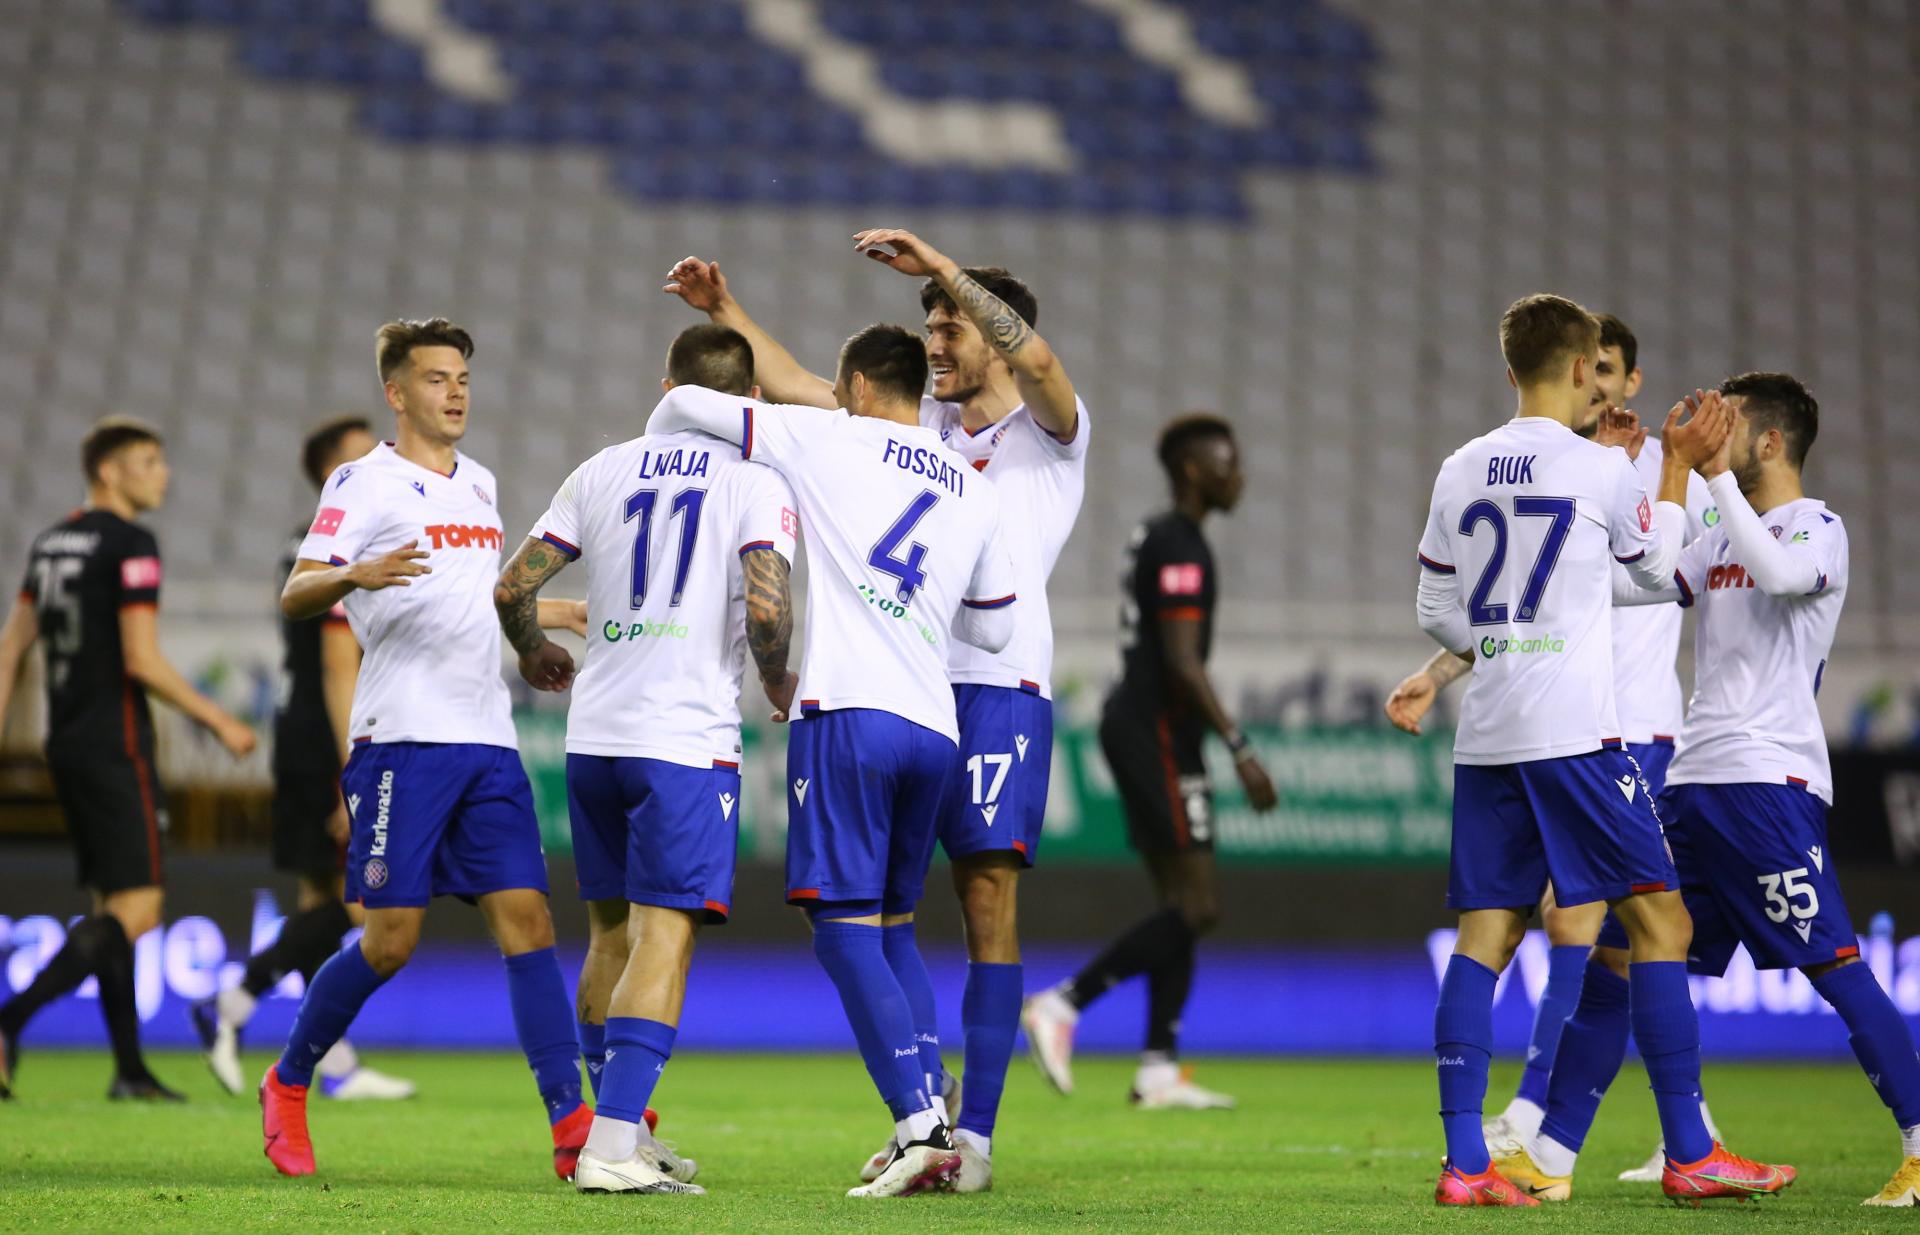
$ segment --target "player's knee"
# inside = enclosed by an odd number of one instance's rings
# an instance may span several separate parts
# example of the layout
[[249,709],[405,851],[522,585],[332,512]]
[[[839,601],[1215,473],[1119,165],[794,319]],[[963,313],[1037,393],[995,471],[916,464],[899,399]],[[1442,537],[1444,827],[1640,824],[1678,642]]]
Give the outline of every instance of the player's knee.
[[375,931],[369,930],[363,934],[360,943],[361,952],[368,966],[383,978],[391,977],[407,964],[418,942],[418,933],[402,930]]
[[1601,964],[1616,976],[1624,980],[1628,977],[1630,955],[1626,950],[1603,947],[1594,947],[1590,960]]

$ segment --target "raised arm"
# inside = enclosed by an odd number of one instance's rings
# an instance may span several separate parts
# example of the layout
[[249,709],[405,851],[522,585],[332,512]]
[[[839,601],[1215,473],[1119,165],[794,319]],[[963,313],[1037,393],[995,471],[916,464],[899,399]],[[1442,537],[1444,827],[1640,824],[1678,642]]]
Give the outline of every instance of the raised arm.
[[156,608],[148,604],[124,605],[119,612],[119,629],[126,672],[146,689],[212,732],[235,758],[243,758],[253,750],[258,740],[252,728],[236,719],[196,689],[161,652],[158,641]]
[[973,279],[959,265],[910,232],[897,229],[871,229],[855,234],[855,249],[907,275],[934,278],[1012,369],[1018,391],[1034,421],[1059,440],[1072,441],[1078,429],[1078,412],[1073,384],[1046,341],[1012,308]]
[[755,380],[771,401],[831,409],[838,407],[831,381],[807,370],[788,350],[757,324],[731,295],[718,264],[690,256],[673,266],[662,292],[679,296],[691,307],[706,314],[712,322],[736,330],[747,339],[753,351]]
[[26,595],[22,595],[15,603],[0,633],[0,737],[4,736],[6,719],[22,662],[38,636],[37,615],[34,606]]
[[569,651],[547,639],[544,628],[563,624],[543,622],[538,592],[544,583],[565,567],[569,559],[546,540],[531,538],[526,539],[497,580],[493,598],[503,631],[518,654],[521,677],[536,689],[555,692],[567,689],[574,677],[574,664]]

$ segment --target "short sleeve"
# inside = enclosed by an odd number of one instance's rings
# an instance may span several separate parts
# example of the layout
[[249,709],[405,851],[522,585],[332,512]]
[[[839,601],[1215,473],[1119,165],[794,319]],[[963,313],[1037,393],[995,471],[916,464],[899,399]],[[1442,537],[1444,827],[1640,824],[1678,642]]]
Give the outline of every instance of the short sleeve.
[[1626,564],[1636,561],[1653,548],[1656,536],[1652,504],[1638,473],[1625,450],[1610,450],[1606,458],[1611,469],[1607,517],[1610,544],[1616,560]]
[[323,488],[315,518],[296,552],[299,559],[341,566],[357,561],[376,532],[382,514],[375,500],[375,488],[362,468],[346,466],[337,469]]
[[736,532],[740,555],[753,550],[769,549],[779,553],[790,563],[794,562],[796,541],[800,526],[797,503],[787,482],[770,467],[753,465],[745,471],[739,523]]
[[1084,459],[1088,451],[1091,433],[1091,420],[1084,403],[1076,393],[1075,402],[1077,417],[1073,438],[1063,441],[1043,427],[1028,414],[1027,420],[1034,434],[1048,453],[1063,459]]
[[1429,513],[1417,552],[1418,559],[1423,569],[1442,574],[1454,574],[1456,567],[1449,527],[1444,517],[1442,496],[1447,470],[1444,465],[1435,481],[1430,503]]
[[38,600],[38,586],[34,560],[30,557],[17,595],[23,603],[30,605],[36,604]]
[[1802,551],[1813,560],[1819,572],[1818,582],[1806,595],[1816,596],[1830,590],[1847,587],[1849,568],[1849,548],[1844,526],[1839,519],[1823,511],[1817,511],[1810,515],[1786,538],[1789,549]]
[[1000,519],[996,493],[995,497],[993,532],[983,541],[962,603],[967,609],[982,610],[998,609],[1015,603],[1018,597],[1012,560],[1004,539],[1005,529]]
[[1143,607],[1165,618],[1199,619],[1206,616],[1211,590],[1211,559],[1203,544],[1172,535],[1162,528],[1147,538],[1140,551],[1139,565],[1141,589],[1146,603]]
[[157,540],[148,529],[135,527],[127,537],[125,550],[117,565],[119,589],[118,606],[123,607],[158,604],[162,575],[162,566]]
[[579,559],[584,541],[582,508],[586,481],[584,477],[591,460],[579,467],[565,480],[556,492],[547,510],[536,520],[528,534],[530,539],[542,540],[553,546],[570,561]]

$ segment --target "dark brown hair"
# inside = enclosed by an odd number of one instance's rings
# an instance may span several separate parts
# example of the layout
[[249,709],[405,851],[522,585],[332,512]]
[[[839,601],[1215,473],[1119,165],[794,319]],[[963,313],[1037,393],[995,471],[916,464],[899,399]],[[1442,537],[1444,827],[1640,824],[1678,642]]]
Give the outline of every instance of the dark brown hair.
[[671,343],[667,357],[667,375],[672,384],[698,386],[733,395],[746,396],[754,384],[754,358],[750,342],[735,329],[712,323],[702,323],[685,328]]
[[89,482],[98,481],[101,466],[111,457],[126,447],[147,442],[162,444],[162,438],[156,429],[144,422],[128,416],[110,415],[97,422],[88,432],[81,444],[81,459],[85,476]]
[[849,385],[852,374],[860,373],[881,393],[897,399],[918,400],[925,391],[928,373],[925,344],[918,335],[898,325],[876,324],[863,329],[847,340],[841,351],[838,371]]
[[1805,385],[1791,375],[1778,372],[1750,372],[1725,379],[1718,388],[1723,396],[1744,398],[1743,414],[1757,430],[1777,429],[1782,433],[1788,460],[1795,468],[1801,467],[1817,435],[1819,411],[1817,401]]
[[[1026,285],[1002,267],[963,267],[963,273],[1004,302],[1032,328],[1037,324],[1037,301]],[[953,312],[959,311],[952,297],[935,281],[929,280],[922,286],[920,299],[924,312],[930,313],[937,307]]]
[[377,332],[377,368],[383,384],[389,381],[415,348],[426,346],[445,346],[455,348],[465,358],[472,358],[474,343],[468,331],[447,319],[436,317],[424,320],[403,319],[386,323]]
[[1171,479],[1179,480],[1181,466],[1194,447],[1204,441],[1216,438],[1235,439],[1231,423],[1217,414],[1197,411],[1180,415],[1165,425],[1158,436],[1156,454],[1163,468]]
[[348,414],[331,419],[312,430],[304,440],[302,450],[302,468],[305,475],[316,488],[321,487],[326,477],[328,465],[333,459],[343,438],[354,431],[371,432],[370,421],[356,414]]
[[1596,354],[1599,343],[1600,324],[1583,307],[1561,296],[1538,294],[1519,299],[1504,312],[1500,325],[1500,343],[1504,358],[1517,383],[1524,386],[1554,375],[1572,356]]

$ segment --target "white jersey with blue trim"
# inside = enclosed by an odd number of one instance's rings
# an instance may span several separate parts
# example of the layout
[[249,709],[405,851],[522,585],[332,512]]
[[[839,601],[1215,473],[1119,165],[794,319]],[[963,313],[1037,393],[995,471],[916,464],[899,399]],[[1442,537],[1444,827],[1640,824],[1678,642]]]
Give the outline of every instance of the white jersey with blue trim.
[[566,749],[572,753],[658,759],[694,767],[738,763],[741,749],[739,700],[747,647],[742,556],[752,550],[774,550],[791,561],[798,527],[797,505],[789,487],[773,469],[741,460],[738,450],[703,433],[637,437],[601,451],[574,470],[529,533],[571,559],[582,559],[588,579],[588,653],[570,692]]
[[770,465],[786,479],[798,500],[808,572],[804,654],[796,706],[800,712],[865,708],[890,712],[957,741],[959,729],[947,669],[961,609],[1000,610],[1017,602],[1013,566],[1002,540],[1000,502],[992,483],[944,445],[932,429],[811,407],[766,404],[697,387],[677,386],[667,393],[649,421],[649,432],[697,428],[740,444],[742,456]]
[[1076,398],[1077,420],[1074,438],[1064,443],[1035,422],[1024,404],[976,433],[964,428],[961,405],[925,397],[920,402],[920,423],[938,432],[948,447],[991,478],[999,497],[1003,523],[1018,532],[1004,538],[1013,562],[1014,583],[1022,602],[1014,610],[1014,635],[1000,652],[991,652],[955,640],[948,671],[953,682],[1024,689],[1050,698],[1054,640],[1046,588],[1048,579],[1073,528],[1084,494],[1086,460],[1092,426],[1085,405]]
[[495,502],[496,483],[491,471],[457,451],[453,470],[445,475],[406,459],[388,442],[335,471],[323,488],[316,517],[297,552],[299,559],[339,566],[385,555],[415,541],[432,572],[377,591],[354,590],[343,601],[352,631],[364,650],[348,730],[354,741],[468,743],[517,748],[508,690],[502,677],[501,633],[492,593],[500,571],[503,527]]
[[[1621,606],[1612,614],[1612,640],[1617,716],[1622,738],[1629,743],[1676,742],[1681,732],[1684,714],[1684,694],[1676,664],[1685,615],[1675,605]],[[1685,543],[1696,541],[1717,519],[1705,481],[1698,473],[1689,473]],[[1649,437],[1633,463],[1647,493],[1657,493],[1665,454],[1659,439]]]
[[1612,656],[1612,562],[1637,562],[1659,546],[1651,503],[1625,450],[1600,446],[1546,417],[1519,417],[1462,446],[1440,468],[1419,553],[1423,571],[1448,587],[1451,603],[1464,607],[1461,644],[1472,647],[1477,662],[1461,706],[1454,750],[1457,763],[1495,765],[1582,754],[1620,741]]
[[[1724,480],[1715,479],[1715,492],[1721,523],[1684,552],[1676,576],[1682,603],[1699,609],[1695,640],[1695,684],[1680,748],[1668,772],[1668,784],[1787,783],[1801,785],[1831,805],[1833,793],[1827,744],[1816,698],[1844,603],[1849,571],[1848,539],[1843,523],[1819,500],[1802,497],[1760,514],[1734,508]],[[1735,517],[1755,518],[1778,547],[1777,557],[1804,574],[1792,592],[1771,595],[1735,546],[1726,522]]]

